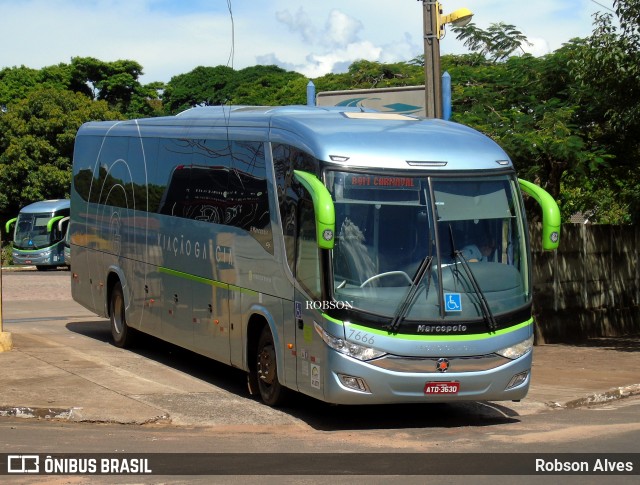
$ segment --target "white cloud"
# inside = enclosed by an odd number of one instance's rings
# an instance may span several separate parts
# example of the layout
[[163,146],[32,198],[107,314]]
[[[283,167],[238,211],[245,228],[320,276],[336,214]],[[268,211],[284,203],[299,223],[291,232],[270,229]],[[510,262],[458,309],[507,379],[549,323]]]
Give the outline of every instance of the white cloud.
[[305,12],[301,6],[294,15],[288,10],[276,12],[276,19],[282,23],[289,27],[290,32],[299,33],[306,44],[315,44],[317,37],[317,32],[309,16]]
[[544,39],[540,38],[529,38],[530,45],[523,45],[523,49],[525,53],[531,54],[536,57],[545,55],[551,52],[548,42]]
[[334,9],[330,13],[325,26],[325,31],[326,39],[331,46],[343,48],[355,43],[359,41],[358,37],[358,33],[363,27],[362,22],[338,10]]

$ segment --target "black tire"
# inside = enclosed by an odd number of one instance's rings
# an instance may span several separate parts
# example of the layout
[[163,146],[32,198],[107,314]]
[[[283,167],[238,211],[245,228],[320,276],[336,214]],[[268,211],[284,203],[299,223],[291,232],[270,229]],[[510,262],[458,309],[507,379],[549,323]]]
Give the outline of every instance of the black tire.
[[288,399],[290,394],[289,390],[280,384],[277,374],[276,352],[273,337],[268,326],[264,326],[258,342],[255,365],[255,369],[259,392],[263,402],[269,406],[275,407],[283,405]]
[[134,331],[126,324],[124,296],[121,283],[119,281],[114,284],[111,292],[110,303],[110,317],[112,337],[114,345],[121,348],[130,347],[133,341]]

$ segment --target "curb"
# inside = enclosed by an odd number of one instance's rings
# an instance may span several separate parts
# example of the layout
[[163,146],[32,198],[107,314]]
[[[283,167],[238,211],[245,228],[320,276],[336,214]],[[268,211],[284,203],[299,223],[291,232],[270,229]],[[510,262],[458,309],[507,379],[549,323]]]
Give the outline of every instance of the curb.
[[82,422],[112,424],[137,425],[160,424],[160,423],[171,424],[171,419],[169,415],[165,414],[141,421],[132,420],[128,421],[101,419],[88,419],[83,417],[82,408],[50,408],[28,407],[15,407],[7,406],[5,407],[0,407],[0,417],[12,417],[26,419],[30,419],[61,420],[75,422]]
[[613,388],[603,393],[589,395],[583,398],[576,399],[565,403],[563,407],[568,409],[572,409],[605,403],[622,399],[637,395],[640,395],[640,383],[628,386]]
[[59,419],[70,420],[74,409],[50,408],[13,407],[0,407],[0,417],[36,418],[39,419]]
[[[0,407],[0,417],[13,417],[27,419],[61,420],[75,422],[82,422],[131,425],[166,424],[173,424],[170,414],[164,414],[142,421],[131,420],[126,421],[103,419],[93,419],[85,418],[82,412],[83,408],[49,408],[8,406]],[[540,404],[550,409],[574,409],[604,404],[635,396],[640,394],[640,383],[628,386],[613,388],[602,393],[597,393],[569,401],[563,404],[552,401]]]

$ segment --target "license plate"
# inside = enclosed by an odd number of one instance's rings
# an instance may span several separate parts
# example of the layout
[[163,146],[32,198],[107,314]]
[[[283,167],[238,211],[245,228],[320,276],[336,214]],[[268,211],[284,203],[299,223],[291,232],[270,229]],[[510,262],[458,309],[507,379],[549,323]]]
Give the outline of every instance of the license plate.
[[25,264],[30,264],[33,262],[30,260],[25,260]]
[[439,381],[437,382],[426,382],[424,389],[424,393],[428,395],[452,395],[458,394],[460,387],[460,382],[443,382]]

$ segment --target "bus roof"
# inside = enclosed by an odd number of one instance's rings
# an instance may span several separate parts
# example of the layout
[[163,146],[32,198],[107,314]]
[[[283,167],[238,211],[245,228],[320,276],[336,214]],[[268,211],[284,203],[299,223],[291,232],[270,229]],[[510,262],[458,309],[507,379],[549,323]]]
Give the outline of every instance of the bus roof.
[[249,129],[255,141],[268,141],[293,145],[306,150],[320,160],[341,162],[348,166],[377,167],[391,169],[440,169],[447,170],[512,168],[512,164],[507,154],[490,138],[471,128],[452,122],[345,107],[318,107],[296,106],[275,107],[255,106],[194,107],[175,116],[115,122],[100,122],[82,127],[79,133],[103,134],[107,131],[123,134],[130,130],[162,136],[208,137],[218,129],[220,135],[226,135],[228,128],[248,136]]
[[57,211],[63,209],[68,209],[70,206],[70,199],[54,199],[52,200],[39,201],[28,205],[24,207],[20,210],[20,213],[49,213]]

